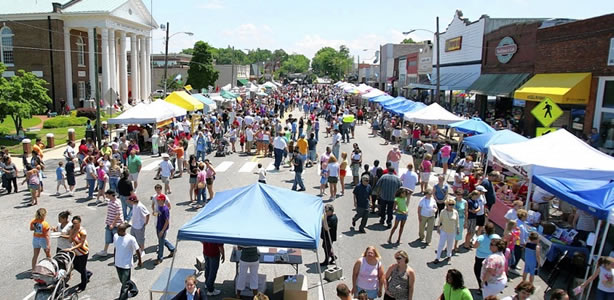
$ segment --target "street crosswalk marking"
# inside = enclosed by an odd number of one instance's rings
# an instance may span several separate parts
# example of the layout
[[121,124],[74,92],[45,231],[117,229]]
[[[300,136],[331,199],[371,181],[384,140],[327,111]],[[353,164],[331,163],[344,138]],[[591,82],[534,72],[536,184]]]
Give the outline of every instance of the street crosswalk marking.
[[234,163],[235,162],[230,161],[224,161],[219,164],[219,165],[215,167],[215,171],[218,172],[223,172],[229,169]]
[[257,162],[253,162],[249,161],[251,162],[246,162],[239,170],[239,172],[244,173],[252,172],[252,171],[258,164]]
[[274,162],[272,162],[267,166],[266,171],[273,171],[275,169]]
[[157,159],[147,165],[140,170],[143,171],[149,171],[153,170],[158,167],[158,166],[162,160],[161,159]]

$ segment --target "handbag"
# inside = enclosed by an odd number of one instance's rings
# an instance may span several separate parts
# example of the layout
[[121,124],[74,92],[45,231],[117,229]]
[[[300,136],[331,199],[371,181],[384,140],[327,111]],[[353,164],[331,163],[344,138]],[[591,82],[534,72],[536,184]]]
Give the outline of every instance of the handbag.
[[201,181],[202,182],[198,182],[197,184],[197,188],[199,189],[201,189],[205,188],[205,183]]

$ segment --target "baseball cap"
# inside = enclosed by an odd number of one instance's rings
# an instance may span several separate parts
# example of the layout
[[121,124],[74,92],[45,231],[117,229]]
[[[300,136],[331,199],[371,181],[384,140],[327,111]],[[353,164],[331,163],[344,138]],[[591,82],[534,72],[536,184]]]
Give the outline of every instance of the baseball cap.
[[478,185],[477,187],[476,185],[476,190],[482,192],[487,192],[487,190],[484,186],[480,185]]

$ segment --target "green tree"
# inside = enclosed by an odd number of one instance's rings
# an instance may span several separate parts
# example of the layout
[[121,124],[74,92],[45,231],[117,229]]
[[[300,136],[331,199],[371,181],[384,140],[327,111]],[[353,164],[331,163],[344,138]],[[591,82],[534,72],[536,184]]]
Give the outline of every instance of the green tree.
[[[11,79],[0,78],[0,108],[0,121],[3,121],[6,117],[10,117],[13,121],[17,132],[23,131],[22,122],[23,119],[31,118],[33,114],[37,114],[44,113],[52,102],[52,100],[47,93],[48,89],[45,87],[48,83],[44,80],[37,77],[32,73],[22,70],[18,70],[17,75],[10,78]],[[0,63],[0,74],[6,69],[4,65]]]
[[193,55],[193,51],[194,52],[193,48],[188,48],[186,49],[182,49],[180,53],[182,54],[186,54]]
[[323,77],[328,77],[335,81],[342,79],[347,72],[349,72],[352,62],[352,60],[349,56],[349,49],[345,46],[341,46],[338,51],[330,47],[324,47],[317,52],[312,60],[312,64],[311,64],[313,72],[318,76]]
[[210,47],[208,43],[201,41],[195,42],[193,56],[190,63],[190,68],[188,71],[188,79],[187,84],[189,84],[196,89],[207,88],[214,85],[219,76],[219,71],[214,68],[213,63],[213,55]]
[[232,64],[234,59],[234,63],[237,64],[244,65],[249,63],[248,55],[240,49],[233,49],[229,46],[226,48],[218,48],[216,53],[214,51],[215,56],[216,64],[222,65],[223,64]]
[[280,68],[279,73],[282,77],[294,73],[303,73],[308,71],[310,62],[308,58],[301,54],[293,54],[288,56],[288,59],[282,63]]
[[250,50],[247,55],[248,61],[251,65],[252,64],[259,62],[264,62],[268,60],[272,57],[272,52],[270,51],[271,50],[258,48],[254,50]]
[[416,42],[411,38],[406,38],[400,43],[403,44],[412,44]]

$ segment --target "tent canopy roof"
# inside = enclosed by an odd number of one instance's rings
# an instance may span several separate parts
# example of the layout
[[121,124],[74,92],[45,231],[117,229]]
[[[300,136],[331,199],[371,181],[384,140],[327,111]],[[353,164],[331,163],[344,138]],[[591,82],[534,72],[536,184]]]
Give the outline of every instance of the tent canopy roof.
[[464,119],[451,113],[436,103],[432,103],[432,104],[422,109],[405,113],[404,118],[407,121],[424,124],[445,125],[464,120]]
[[186,92],[184,91],[175,91],[168,96],[165,100],[170,103],[178,106],[190,111],[200,110],[204,108],[203,103],[199,101]]
[[361,96],[364,99],[369,99],[375,97],[380,96],[385,94],[386,93],[378,89],[375,88],[366,93]]
[[187,114],[186,110],[182,108],[164,101],[160,100],[149,103],[140,103],[116,117],[108,120],[108,124],[150,124],[157,123],[171,119],[171,118],[183,116]]
[[529,140],[527,138],[507,129],[496,131],[475,135],[463,139],[463,143],[470,147],[470,148],[475,149],[483,153],[487,153],[490,146],[500,144],[508,144],[522,142]]
[[369,101],[379,103],[390,100],[394,99],[395,98],[387,94],[385,94],[372,98],[370,98]]
[[178,230],[178,240],[206,241],[210,242],[257,246],[282,247],[289,247],[305,249],[317,249],[319,241],[322,222],[323,204],[321,198],[314,196],[264,184],[258,183],[217,193],[211,202],[187,223]]
[[480,134],[492,132],[496,130],[476,116],[470,119],[462,121],[457,122],[450,124],[450,127],[456,128],[456,130],[464,133],[471,134]]
[[[525,167],[538,166],[548,168],[557,168],[563,170],[568,174],[572,169],[576,173],[579,171],[586,171],[599,170],[611,173],[614,179],[614,158],[607,155],[590,146],[567,131],[562,128],[554,132],[522,142],[512,144],[496,145],[492,145],[489,149],[490,155],[506,165],[514,167]],[[539,174],[534,171],[533,175]]]

